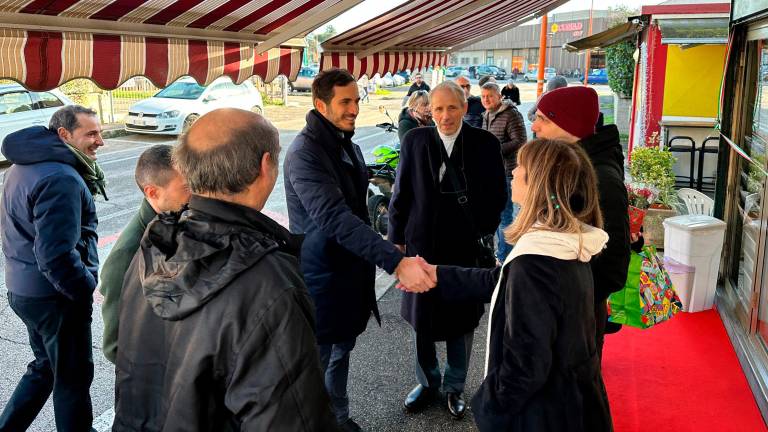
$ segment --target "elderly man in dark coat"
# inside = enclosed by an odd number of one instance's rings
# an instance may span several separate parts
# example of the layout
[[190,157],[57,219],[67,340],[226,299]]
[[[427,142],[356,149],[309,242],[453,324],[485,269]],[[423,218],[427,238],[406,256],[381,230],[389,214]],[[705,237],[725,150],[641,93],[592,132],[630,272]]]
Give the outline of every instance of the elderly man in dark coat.
[[[467,109],[465,94],[455,82],[443,82],[432,91],[431,102],[436,128],[429,127],[414,129],[405,137],[390,211],[389,239],[409,256],[419,255],[431,263],[472,267],[494,264],[493,251],[479,239],[494,233],[500,221],[500,215],[506,204],[505,172],[498,139],[490,132],[475,128],[462,121]],[[416,412],[437,397],[441,381],[447,394],[448,409],[454,417],[461,418],[466,410],[462,396],[474,331],[484,311],[483,302],[446,302],[431,292],[424,294],[404,293],[401,314],[415,329],[417,378],[419,383],[405,399],[407,411]],[[445,375],[442,380],[435,349],[435,341],[446,341],[447,361]]]
[[291,232],[305,235],[301,253],[301,267],[317,311],[317,341],[326,384],[338,422],[344,431],[359,431],[359,426],[349,416],[347,385],[350,354],[355,345],[356,337],[365,330],[371,313],[379,320],[374,287],[376,265],[391,273],[396,273],[402,284],[425,288],[434,285],[415,258],[407,258],[391,243],[385,240],[370,227],[366,201],[368,180],[367,171],[360,148],[352,142],[360,98],[354,77],[345,70],[335,69],[321,72],[314,79],[312,93],[315,108],[307,114],[307,124],[291,145],[285,160],[285,186]]

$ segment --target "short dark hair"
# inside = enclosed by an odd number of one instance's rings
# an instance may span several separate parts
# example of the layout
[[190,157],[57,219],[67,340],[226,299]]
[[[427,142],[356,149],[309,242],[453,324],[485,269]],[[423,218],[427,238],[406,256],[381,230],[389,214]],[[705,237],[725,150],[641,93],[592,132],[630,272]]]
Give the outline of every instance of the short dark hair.
[[94,110],[78,105],[67,105],[56,111],[51,118],[49,124],[49,130],[56,131],[62,127],[71,133],[76,129],[80,127],[77,117],[78,114],[84,114],[92,116],[96,116],[97,114]]
[[265,153],[269,153],[271,161],[277,165],[280,149],[278,129],[262,118],[261,121],[251,121],[229,131],[228,136],[222,136],[224,142],[206,150],[199,150],[189,143],[189,133],[185,134],[173,153],[173,164],[186,180],[191,191],[196,194],[217,193],[232,195],[242,192],[260,176],[261,161]]
[[316,99],[322,100],[325,104],[330,104],[334,94],[334,87],[339,86],[346,86],[357,81],[350,72],[344,69],[336,68],[322,71],[314,78],[312,85],[312,94],[313,104]]
[[172,161],[172,157],[173,145],[162,144],[153,146],[143,152],[140,156],[137,163],[135,171],[135,179],[138,187],[142,190],[149,185],[164,187],[173,179],[176,174]]

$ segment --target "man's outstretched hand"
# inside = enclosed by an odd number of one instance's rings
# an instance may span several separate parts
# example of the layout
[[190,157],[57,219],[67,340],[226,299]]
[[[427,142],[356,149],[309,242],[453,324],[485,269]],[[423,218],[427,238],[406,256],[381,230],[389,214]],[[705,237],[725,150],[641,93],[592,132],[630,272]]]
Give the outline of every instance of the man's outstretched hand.
[[406,257],[402,259],[395,271],[395,273],[399,281],[398,288],[402,285],[407,291],[416,293],[425,292],[437,285],[436,275],[429,272],[424,265],[426,263],[422,258],[418,257]]

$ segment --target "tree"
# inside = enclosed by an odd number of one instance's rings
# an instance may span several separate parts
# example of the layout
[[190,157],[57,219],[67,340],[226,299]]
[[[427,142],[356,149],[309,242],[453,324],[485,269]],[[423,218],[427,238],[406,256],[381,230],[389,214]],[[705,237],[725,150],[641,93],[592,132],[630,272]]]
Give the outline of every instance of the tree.
[[318,44],[320,44],[331,38],[337,34],[337,31],[333,25],[327,25],[323,31],[318,33],[316,31],[314,34]]

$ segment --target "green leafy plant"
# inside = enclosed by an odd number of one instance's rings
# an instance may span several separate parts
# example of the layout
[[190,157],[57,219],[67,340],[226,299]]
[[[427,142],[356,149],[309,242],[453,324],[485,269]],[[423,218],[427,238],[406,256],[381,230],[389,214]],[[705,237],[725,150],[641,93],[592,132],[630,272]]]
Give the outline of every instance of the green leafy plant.
[[635,49],[635,43],[628,41],[624,41],[605,48],[606,56],[606,70],[608,78],[608,84],[613,91],[621,97],[626,98],[631,98],[633,88],[634,72],[635,62],[633,56]]
[[656,203],[672,208],[677,202],[677,196],[674,188],[675,182],[675,177],[673,169],[676,159],[672,153],[659,147],[641,147],[633,150],[631,157],[630,174],[634,182],[644,183],[658,190],[658,196]]

